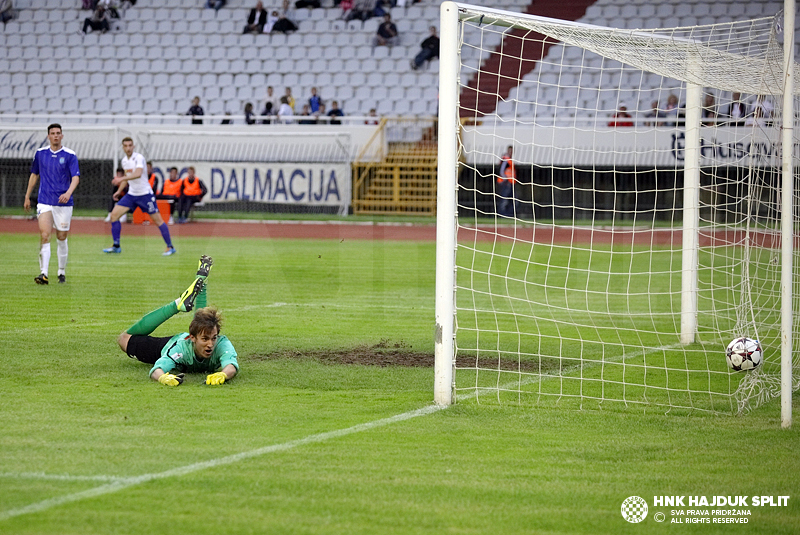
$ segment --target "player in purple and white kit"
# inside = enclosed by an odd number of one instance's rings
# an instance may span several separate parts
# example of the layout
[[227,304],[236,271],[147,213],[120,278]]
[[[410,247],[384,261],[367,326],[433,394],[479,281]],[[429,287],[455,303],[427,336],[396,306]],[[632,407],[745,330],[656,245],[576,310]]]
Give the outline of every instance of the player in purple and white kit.
[[57,230],[58,283],[66,283],[65,272],[68,256],[68,247],[67,240],[73,209],[73,193],[78,186],[80,173],[77,155],[71,150],[62,146],[63,133],[60,124],[52,124],[47,127],[49,147],[43,147],[37,150],[31,168],[31,173],[24,201],[24,211],[31,211],[30,196],[37,181],[41,178],[37,202],[37,214],[40,233],[40,250],[39,254],[40,274],[33,280],[38,284],[45,285],[49,283],[48,272],[51,250],[50,243],[52,228]]
[[[129,211],[133,211],[138,206],[144,212],[150,215],[151,220],[157,225],[167,246],[163,256],[174,255],[176,251],[172,244],[168,227],[161,216],[157,208],[156,199],[145,172],[147,166],[144,157],[140,154],[133,151],[134,147],[133,141],[129,136],[122,140],[123,150],[126,156],[121,160],[121,165],[125,172],[125,177],[116,177],[112,180],[112,184],[119,186],[113,198],[118,201],[110,215],[113,243],[112,247],[102,250],[106,253],[121,253],[120,241],[121,229],[120,218]],[[122,196],[127,183],[128,192]]]

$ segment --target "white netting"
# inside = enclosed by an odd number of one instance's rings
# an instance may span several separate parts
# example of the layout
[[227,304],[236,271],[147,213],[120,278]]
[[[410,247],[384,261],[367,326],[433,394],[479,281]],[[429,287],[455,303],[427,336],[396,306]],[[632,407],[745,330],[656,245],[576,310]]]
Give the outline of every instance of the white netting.
[[[460,6],[460,162],[456,267],[456,395],[468,397],[492,390],[499,399],[609,401],[726,413],[743,412],[778,394],[780,361],[780,131],[783,78],[780,26],[772,18],[685,28],[655,30],[618,30]],[[687,100],[691,83],[703,86],[701,124],[696,333],[692,344],[681,345],[682,244],[686,132]],[[728,371],[723,350],[737,335],[759,338],[765,351],[765,363],[754,373]],[[517,177],[512,196],[500,172],[501,157],[511,146]]]

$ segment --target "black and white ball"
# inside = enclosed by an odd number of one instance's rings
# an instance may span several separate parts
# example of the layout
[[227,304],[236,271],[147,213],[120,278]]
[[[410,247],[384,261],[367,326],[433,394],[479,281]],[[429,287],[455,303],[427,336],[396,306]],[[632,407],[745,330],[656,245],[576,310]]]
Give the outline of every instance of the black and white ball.
[[745,337],[740,337],[731,341],[727,347],[726,354],[726,360],[729,367],[735,371],[750,370],[754,369],[760,365],[763,359],[763,352],[759,342],[755,340]]

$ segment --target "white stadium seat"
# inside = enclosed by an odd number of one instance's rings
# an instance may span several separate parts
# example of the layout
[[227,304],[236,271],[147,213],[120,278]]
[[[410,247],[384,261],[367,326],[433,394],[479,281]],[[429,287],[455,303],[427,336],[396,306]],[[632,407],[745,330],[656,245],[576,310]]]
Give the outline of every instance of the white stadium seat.
[[[438,4],[433,2],[392,9],[392,15],[402,34],[402,45],[391,47],[370,47],[379,20],[342,22],[335,19],[342,13],[338,8],[297,10],[300,30],[294,34],[241,35],[249,3],[232,3],[218,13],[198,6],[199,0],[164,1],[144,0],[124,11],[121,31],[102,35],[94,31],[85,36],[77,34],[87,13],[73,7],[57,9],[55,0],[20,0],[19,19],[8,24],[0,37],[4,54],[0,61],[0,83],[5,75],[36,73],[43,77],[25,77],[22,83],[1,83],[3,90],[28,99],[32,111],[47,111],[54,99],[64,99],[64,105],[77,107],[76,92],[85,99],[90,90],[104,107],[99,82],[114,86],[119,79],[124,89],[118,97],[114,88],[108,91],[114,113],[124,113],[131,99],[140,112],[144,101],[154,97],[162,102],[156,108],[179,102],[181,108],[188,107],[188,96],[196,91],[211,108],[203,93],[227,93],[219,98],[237,107],[229,111],[241,113],[242,98],[262,99],[266,83],[275,86],[279,96],[287,84],[293,88],[296,98],[306,98],[310,86],[317,85],[324,100],[346,99],[356,107],[352,112],[363,112],[380,102],[389,113],[428,113],[435,109],[438,59],[414,73],[408,66],[431,25],[438,26]],[[602,23],[629,28],[664,25],[684,26],[712,23],[724,17],[738,19],[771,15],[781,7],[779,2],[748,2],[697,0],[658,3],[651,0],[600,0],[588,9],[581,22]],[[528,3],[506,1],[495,7],[516,11]],[[477,61],[477,52],[467,49],[463,53],[464,61]],[[522,88],[520,98],[533,102],[537,97]],[[584,101],[607,98],[580,92]],[[491,47],[500,42],[499,34],[487,42]],[[536,75],[547,72],[548,65],[542,64]],[[556,54],[561,47],[552,47],[549,53]],[[573,79],[574,85],[588,81]],[[42,9],[25,8],[41,4]],[[9,105],[0,92],[4,107]],[[169,99],[160,97],[165,90]]]

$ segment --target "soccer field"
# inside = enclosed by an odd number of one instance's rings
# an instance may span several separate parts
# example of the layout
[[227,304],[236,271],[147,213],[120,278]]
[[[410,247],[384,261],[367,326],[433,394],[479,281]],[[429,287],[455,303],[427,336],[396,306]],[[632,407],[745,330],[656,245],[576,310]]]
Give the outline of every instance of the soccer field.
[[[0,308],[2,312],[0,396],[2,467],[0,471],[0,533],[28,534],[277,533],[297,534],[518,533],[797,533],[800,524],[799,427],[781,431],[777,399],[743,417],[664,415],[664,410],[636,406],[599,410],[517,404],[479,397],[438,411],[433,405],[434,243],[421,241],[179,238],[177,256],[161,258],[162,238],[125,236],[123,255],[102,255],[107,236],[71,235],[67,285],[35,286],[37,235],[0,233]],[[166,388],[147,378],[148,367],[125,356],[115,344],[116,336],[144,314],[178,296],[192,280],[200,254],[213,255],[215,264],[209,279],[209,304],[219,306],[225,317],[224,331],[239,352],[240,374],[228,384],[212,389],[194,375],[178,388]],[[745,507],[747,524],[672,524],[671,507],[654,507],[653,496],[718,496],[789,496],[788,506]],[[647,519],[633,527],[619,514],[623,500],[640,495],[651,505]],[[154,333],[163,337],[187,329],[189,315],[178,315]]]

